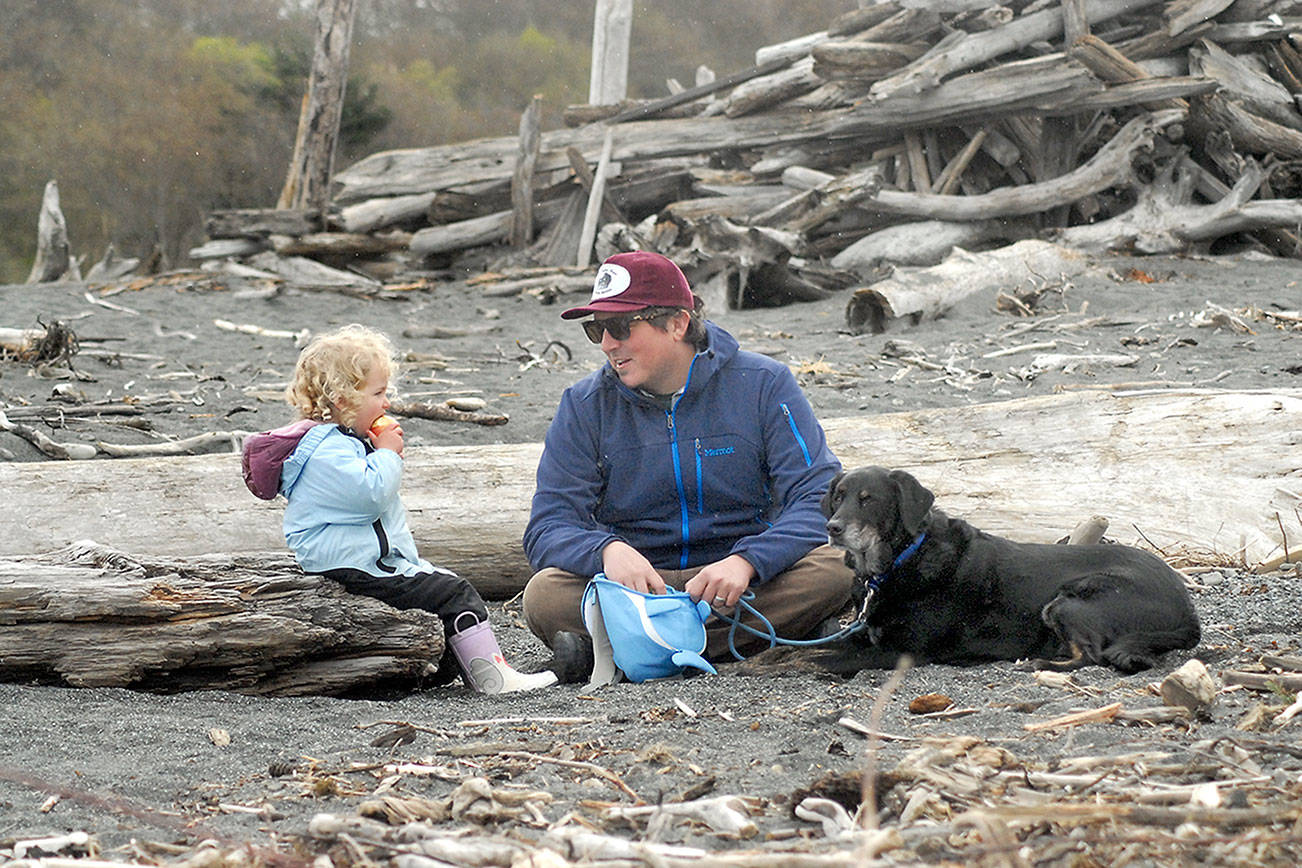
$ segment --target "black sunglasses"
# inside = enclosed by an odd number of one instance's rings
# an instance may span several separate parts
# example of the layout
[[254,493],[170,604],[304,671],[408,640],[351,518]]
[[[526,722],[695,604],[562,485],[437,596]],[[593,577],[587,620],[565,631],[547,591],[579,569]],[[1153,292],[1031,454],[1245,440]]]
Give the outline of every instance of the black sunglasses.
[[641,321],[650,322],[673,314],[660,312],[652,314],[634,314],[597,320],[587,320],[581,324],[588,339],[594,344],[598,344],[602,341],[603,333],[608,332],[612,338],[618,341],[629,339],[632,324]]

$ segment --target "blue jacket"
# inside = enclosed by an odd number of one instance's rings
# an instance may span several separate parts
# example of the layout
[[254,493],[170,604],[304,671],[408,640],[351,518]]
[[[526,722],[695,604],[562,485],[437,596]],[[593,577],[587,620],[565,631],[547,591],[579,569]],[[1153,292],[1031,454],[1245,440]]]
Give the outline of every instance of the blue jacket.
[[840,465],[826,445],[825,434],[787,366],[760,355],[739,350],[735,338],[710,322],[708,348],[695,356],[685,388],[670,412],[621,383],[608,364],[565,390],[546,437],[523,546],[533,568],[555,567],[587,577],[602,570],[601,550],[613,540],[623,540],[643,554],[658,569],[680,569],[704,565],[737,553],[753,564],[761,583],[784,571],[827,539],[819,501]]
[[366,443],[333,424],[319,424],[307,430],[296,448],[282,464],[280,490],[288,501],[282,522],[286,540],[304,572],[317,573],[348,567],[376,576],[407,575],[433,570],[433,566],[419,557],[399,492],[403,463],[401,457],[389,449],[369,449]]

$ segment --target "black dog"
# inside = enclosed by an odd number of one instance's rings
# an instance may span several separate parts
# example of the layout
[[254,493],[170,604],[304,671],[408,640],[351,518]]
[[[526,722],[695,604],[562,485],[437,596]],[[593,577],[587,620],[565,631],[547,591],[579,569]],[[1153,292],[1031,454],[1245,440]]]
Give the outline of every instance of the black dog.
[[1163,652],[1194,647],[1200,640],[1200,625],[1181,576],[1154,555],[1122,545],[1022,544],[987,534],[932,507],[935,496],[907,472],[868,467],[838,474],[822,501],[830,544],[846,549],[846,562],[871,598],[867,602],[867,628],[819,662],[833,671],[848,673],[864,668],[891,668],[905,652],[919,662],[973,664],[987,661],[1069,657],[1061,661],[1035,660],[1036,668],[1072,669],[1102,663],[1127,673],[1153,667]]

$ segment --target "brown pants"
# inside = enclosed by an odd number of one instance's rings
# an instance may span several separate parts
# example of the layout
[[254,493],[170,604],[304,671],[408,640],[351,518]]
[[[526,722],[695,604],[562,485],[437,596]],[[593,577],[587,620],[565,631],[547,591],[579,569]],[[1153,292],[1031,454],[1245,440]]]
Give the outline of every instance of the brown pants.
[[[852,571],[844,564],[842,552],[825,545],[816,548],[786,571],[763,584],[751,585],[755,599],[748,601],[768,619],[779,637],[796,639],[805,638],[826,618],[837,615],[849,600],[853,581]],[[556,568],[545,568],[532,576],[524,591],[523,612],[529,629],[549,647],[552,635],[562,631],[587,634],[580,611],[581,599],[590,577],[581,577]],[[726,662],[732,660],[728,639],[729,623],[717,618],[707,620],[707,659]],[[738,628],[734,635],[734,646],[745,655],[769,646],[767,641]],[[681,591],[701,567],[684,570],[657,570],[668,586]],[[765,628],[753,617],[743,618],[742,623],[764,632]]]

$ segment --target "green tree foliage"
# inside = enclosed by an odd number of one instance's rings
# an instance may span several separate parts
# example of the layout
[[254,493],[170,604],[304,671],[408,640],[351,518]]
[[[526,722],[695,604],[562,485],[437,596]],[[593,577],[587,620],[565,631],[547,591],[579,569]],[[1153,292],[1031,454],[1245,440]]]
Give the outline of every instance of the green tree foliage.
[[[202,237],[203,214],[218,208],[272,206],[284,180],[311,60],[314,0],[0,0],[0,282],[24,279],[35,251],[36,219],[45,182],[57,178],[74,253],[94,261],[110,241],[125,255],[142,255],[159,243],[173,265]],[[565,106],[586,101],[594,0],[360,0],[337,164],[343,166],[381,148],[412,147],[515,133],[520,112],[536,93],[543,97],[545,127],[555,127]],[[836,15],[856,6],[856,0],[637,0],[634,9],[630,96],[663,96],[669,76],[690,86],[698,63],[725,74],[753,65],[755,48],[823,28]]]

